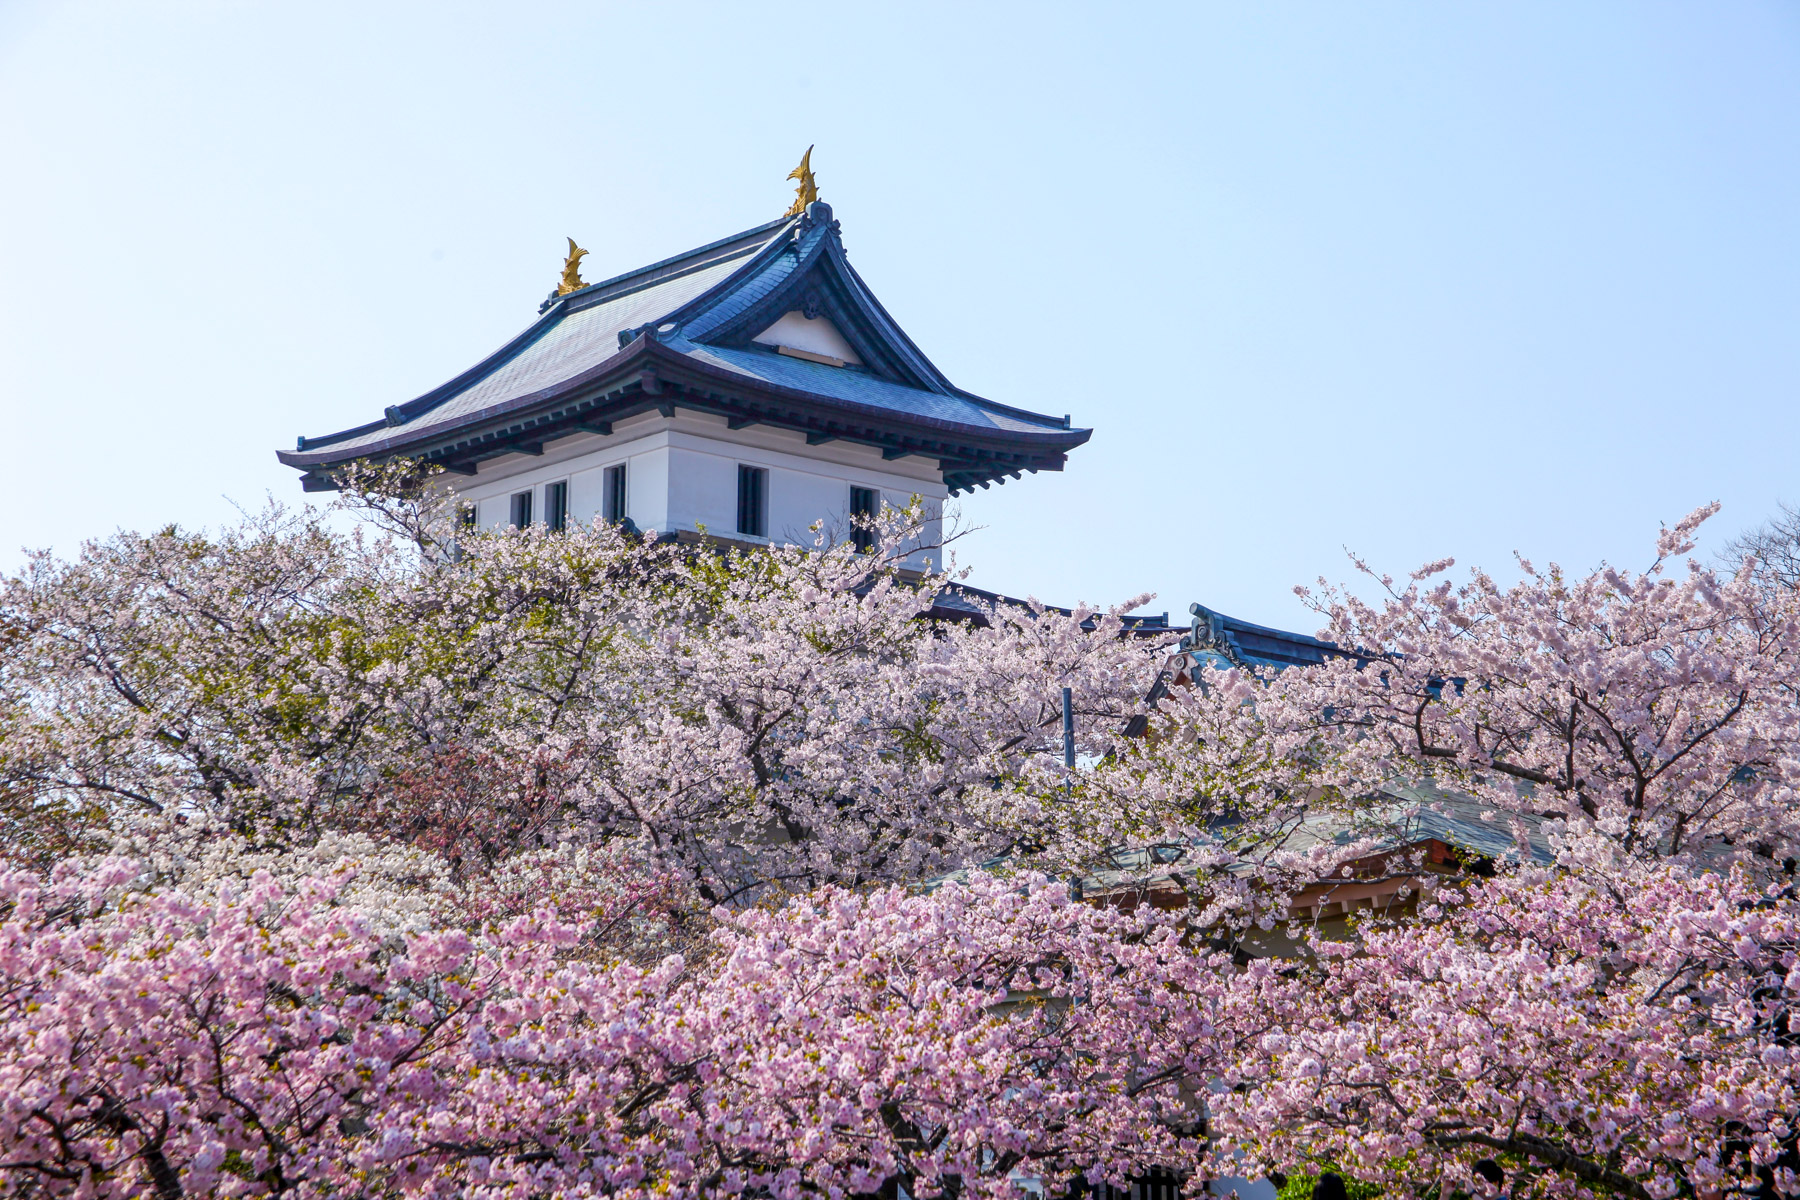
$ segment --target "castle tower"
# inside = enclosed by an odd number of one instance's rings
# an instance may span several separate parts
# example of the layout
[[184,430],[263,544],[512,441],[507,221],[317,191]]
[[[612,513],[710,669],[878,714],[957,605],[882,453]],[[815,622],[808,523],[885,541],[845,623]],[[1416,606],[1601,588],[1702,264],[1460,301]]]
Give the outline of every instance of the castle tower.
[[333,470],[353,460],[409,458],[442,465],[481,526],[629,518],[640,529],[682,533],[700,530],[743,542],[808,541],[811,524],[848,532],[851,515],[921,497],[934,520],[947,496],[1040,470],[1056,470],[1091,433],[1056,418],[986,400],[953,386],[898,326],[849,264],[830,205],[815,199],[800,212],[602,282],[581,284],[574,242],[561,287],[543,304],[538,320],[506,345],[451,381],[415,399],[389,407],[383,419],[325,436],[303,438],[279,460],[300,470],[306,490],[331,489]]

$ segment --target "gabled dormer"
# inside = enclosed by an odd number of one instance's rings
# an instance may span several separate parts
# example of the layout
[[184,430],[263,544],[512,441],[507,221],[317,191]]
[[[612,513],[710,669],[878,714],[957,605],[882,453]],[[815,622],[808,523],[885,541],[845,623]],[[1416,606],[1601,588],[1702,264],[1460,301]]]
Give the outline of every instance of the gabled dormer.
[[948,395],[957,391],[884,310],[848,262],[831,206],[817,202],[732,278],[664,320],[679,325],[665,340],[680,337],[694,344],[729,349],[744,349],[766,342],[765,333],[779,323],[787,327],[823,321],[849,348],[855,363],[874,376],[898,385]]

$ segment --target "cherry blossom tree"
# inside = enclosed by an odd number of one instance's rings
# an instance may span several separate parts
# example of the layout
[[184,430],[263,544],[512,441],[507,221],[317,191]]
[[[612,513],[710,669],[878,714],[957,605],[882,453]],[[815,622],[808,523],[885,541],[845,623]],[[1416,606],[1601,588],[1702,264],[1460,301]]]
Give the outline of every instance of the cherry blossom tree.
[[1230,755],[1261,746],[1264,781],[1349,797],[1421,778],[1487,803],[1492,821],[1536,818],[1556,853],[1555,863],[1501,862],[1496,878],[1464,885],[1422,876],[1419,908],[1401,919],[1367,917],[1344,937],[1313,936],[1297,959],[1253,963],[1243,977],[1276,1028],[1232,1068],[1212,1107],[1222,1144],[1274,1164],[1335,1168],[1390,1188],[1492,1190],[1470,1170],[1483,1157],[1503,1164],[1511,1193],[1652,1196],[1799,1191],[1792,1053],[1797,909],[1792,876],[1797,831],[1797,608],[1763,583],[1753,562],[1724,577],[1694,561],[1675,569],[1711,506],[1662,533],[1655,563],[1641,575],[1605,567],[1583,578],[1521,562],[1522,582],[1506,588],[1479,571],[1462,587],[1432,581],[1452,564],[1430,564],[1403,587],[1384,577],[1380,608],[1333,588],[1319,594],[1328,637],[1347,653],[1322,667],[1259,680],[1242,671],[1204,672],[1204,705],[1237,714],[1237,733],[1219,740]]
[[[1200,1181],[1254,1164],[1337,1169],[1394,1191],[1489,1187],[1472,1165],[1498,1159],[1515,1195],[1795,1193],[1793,993],[1800,601],[1757,575],[1678,565],[1708,509],[1665,532],[1647,571],[1524,571],[1510,588],[1479,572],[1454,587],[1435,563],[1373,605],[1327,587],[1314,597],[1343,658],[1274,675],[1167,661],[1168,648],[1125,636],[1119,610],[977,603],[969,622],[920,618],[946,574],[907,571],[920,528],[890,513],[870,554],[831,540],[746,554],[594,527],[471,533],[448,524],[428,488],[382,475],[351,481],[344,503],[371,523],[272,508],[218,533],[121,534],[66,562],[39,555],[0,592],[0,993],[0,1186],[22,1195],[585,1195],[1008,1195],[1172,1167]],[[1491,880],[1437,878],[1405,856],[1386,789],[1425,781],[1546,831],[1556,861],[1499,863]],[[1303,936],[1293,897],[1379,851],[1418,899],[1340,934]],[[1080,768],[1062,766],[1059,706],[1073,693]],[[1256,958],[1275,932],[1301,938],[1297,958]]]
[[404,504],[383,497],[379,513],[413,538],[336,530],[323,515],[268,511],[211,537],[168,530],[89,545],[74,563],[39,555],[0,594],[0,712],[8,751],[0,763],[0,793],[18,839],[56,854],[135,814],[205,814],[250,836],[308,840],[324,829],[383,824],[461,862],[573,835],[591,841],[625,837],[689,870],[714,899],[760,884],[911,879],[1011,851],[1021,836],[1006,807],[991,802],[995,781],[1036,779],[1024,767],[1055,748],[1061,687],[1074,688],[1083,753],[1102,754],[1141,705],[1159,664],[1156,650],[1120,637],[1117,613],[988,607],[975,622],[930,625],[917,618],[942,577],[903,578],[900,567],[918,532],[903,513],[890,518],[875,555],[846,544],[715,554],[630,536],[613,525],[461,536],[452,553],[429,541]]
[[1770,603],[1751,564],[1725,577],[1691,559],[1681,569],[1670,561],[1693,550],[1695,530],[1718,508],[1712,504],[1662,533],[1653,565],[1641,574],[1606,566],[1582,578],[1520,560],[1523,580],[1508,588],[1478,570],[1462,585],[1433,580],[1454,564],[1448,559],[1421,569],[1403,586],[1381,575],[1386,599],[1378,608],[1334,587],[1310,593],[1328,623],[1320,634],[1347,652],[1320,667],[1256,681],[1228,671],[1215,685],[1223,703],[1253,702],[1274,765],[1296,783],[1362,795],[1398,778],[1428,779],[1481,800],[1503,821],[1511,813],[1531,813],[1571,832],[1596,831],[1632,854],[1696,861],[1730,857],[1766,873],[1799,852],[1800,714],[1800,602]]
[[[449,526],[435,497],[380,474],[341,503],[375,520],[344,532],[327,515],[270,509],[218,534],[126,534],[88,546],[73,563],[39,555],[0,591],[0,712],[6,743],[0,785],[18,848],[40,848],[39,865],[75,848],[104,851],[111,836],[147,815],[222,823],[250,841],[303,847],[330,830],[356,830],[441,853],[454,872],[485,871],[522,848],[627,841],[657,861],[678,866],[709,902],[819,885],[915,881],[997,858],[1063,872],[1087,867],[1117,844],[1181,844],[1189,868],[1270,861],[1291,831],[1295,795],[1280,788],[1205,789],[1188,748],[1167,738],[1124,739],[1163,666],[1168,647],[1123,635],[1120,615],[1145,597],[1106,611],[970,601],[972,620],[926,622],[919,616],[946,576],[907,573],[922,531],[914,513],[888,513],[871,554],[847,542],[717,553],[608,526],[476,534]],[[1062,689],[1073,692],[1078,753],[1101,768],[1073,780],[1060,764]],[[1234,812],[1234,836],[1216,835],[1219,804]],[[1329,869],[1315,854],[1290,876]]]
[[1212,1110],[1222,1141],[1285,1165],[1330,1164],[1349,1174],[1415,1193],[1442,1182],[1479,1195],[1488,1189],[1470,1170],[1481,1159],[1498,1159],[1512,1173],[1511,1194],[1626,1195],[1646,1200],[1737,1191],[1800,1192],[1794,1125],[1800,1080],[1800,910],[1789,887],[1770,895],[1738,869],[1723,873],[1627,863],[1590,863],[1588,872],[1523,872],[1436,894],[1419,921],[1363,930],[1349,941],[1314,940],[1308,955],[1285,965],[1260,961],[1242,980],[1274,1028],[1235,1064]]
[[1734,570],[1748,558],[1760,582],[1772,591],[1792,591],[1800,587],[1800,508],[1782,502],[1775,515],[1765,522],[1733,538],[1722,551],[1723,564],[1727,570]]
[[0,1185],[15,1193],[99,1196],[257,1195],[837,1195],[874,1192],[897,1178],[915,1195],[1024,1195],[1028,1180],[1122,1179],[1154,1162],[1193,1157],[1197,1106],[1184,1084],[1215,1069],[1233,1043],[1221,1010],[1232,975],[1228,957],[1193,953],[1169,916],[1082,905],[1061,884],[984,877],[922,896],[891,888],[861,895],[830,888],[781,909],[732,915],[698,963],[673,956],[652,967],[572,956],[585,931],[545,910],[470,934],[456,928],[382,936],[356,908],[336,903],[343,877],[281,883],[266,873],[212,898],[134,888],[135,861],[113,859],[83,873],[11,874],[0,882]]

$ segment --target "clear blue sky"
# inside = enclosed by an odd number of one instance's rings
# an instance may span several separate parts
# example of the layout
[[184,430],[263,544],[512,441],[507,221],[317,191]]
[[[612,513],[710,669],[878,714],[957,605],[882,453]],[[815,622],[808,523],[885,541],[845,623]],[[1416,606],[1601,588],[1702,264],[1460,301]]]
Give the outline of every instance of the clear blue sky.
[[1291,585],[1347,572],[1345,545],[1396,573],[1444,553],[1505,572],[1513,549],[1572,567],[1646,562],[1656,526],[1716,497],[1725,534],[1800,496],[1800,7],[1793,4],[747,5],[40,4],[0,0],[0,408],[6,445],[0,567],[13,568],[24,545],[70,549],[113,528],[216,524],[267,495],[301,500],[274,449],[364,420],[451,377],[530,322],[573,234],[595,279],[770,219],[792,194],[783,177],[807,144],[856,266],[927,353],[964,388],[1096,428],[1067,469],[976,494],[964,515],[988,529],[964,544],[979,584],[1064,602],[1158,591],[1157,611],[1197,599],[1240,617],[1311,630]]

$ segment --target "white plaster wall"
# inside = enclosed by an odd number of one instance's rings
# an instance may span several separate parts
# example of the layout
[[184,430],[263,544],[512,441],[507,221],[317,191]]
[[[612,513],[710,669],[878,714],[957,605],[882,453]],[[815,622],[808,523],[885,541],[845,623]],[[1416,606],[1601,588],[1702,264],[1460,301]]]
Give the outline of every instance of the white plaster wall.
[[[604,477],[606,467],[611,464],[597,463],[590,467],[583,467],[578,464],[571,464],[569,503],[569,519],[571,523],[589,524],[601,513],[604,502]],[[629,488],[630,470],[628,463],[627,482]]]
[[825,531],[840,539],[847,537],[849,528],[847,517],[850,486],[867,486],[840,474],[779,468],[771,469],[768,532],[770,540],[811,546],[817,535],[809,526],[822,521]]
[[641,531],[665,531],[674,527],[670,517],[670,482],[672,474],[669,450],[660,433],[644,438],[645,448],[631,457],[627,472],[627,515]]
[[476,477],[450,477],[459,496],[478,505],[478,523],[485,529],[504,525],[510,518],[510,496],[531,487],[535,520],[543,520],[543,484],[560,480],[570,481],[570,520],[588,522],[600,513],[604,494],[604,468],[623,461],[627,466],[627,514],[642,531],[681,531],[702,528],[719,536],[736,537],[737,466],[744,463],[769,470],[767,530],[772,541],[811,545],[810,526],[819,521],[839,537],[848,536],[849,487],[875,487],[889,506],[904,507],[915,493],[924,499],[930,519],[938,522],[947,493],[935,460],[911,456],[887,462],[876,449],[845,442],[808,446],[802,434],[759,425],[731,431],[723,417],[677,409],[673,418],[648,413],[616,426],[613,435],[578,434],[547,444],[543,456],[511,455],[483,462]]
[[833,323],[824,317],[809,318],[799,311],[790,311],[751,340],[765,345],[784,346],[830,356],[845,362],[860,364],[861,360]]
[[[542,456],[516,454],[482,462],[475,477],[448,476],[458,496],[477,505],[477,523],[484,528],[504,526],[510,519],[510,497],[528,488],[534,492],[534,520],[543,520],[543,485],[560,479],[570,482],[569,520],[587,522],[599,515],[604,501],[604,468],[623,462],[627,464],[627,514],[643,524],[633,507],[638,501],[639,475],[647,472],[653,479],[660,474],[653,465],[640,469],[639,460],[659,453],[654,437],[661,419],[651,414],[650,420],[637,419],[615,430],[614,435],[577,434],[548,444]],[[654,487],[641,499],[660,514],[661,495]]]
[[736,536],[736,471],[738,459],[731,457],[729,447],[723,455],[684,444],[668,449],[667,524],[662,527],[672,530],[692,530],[702,528],[715,535]]

